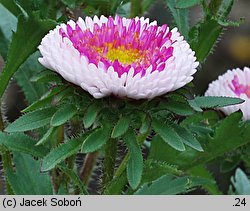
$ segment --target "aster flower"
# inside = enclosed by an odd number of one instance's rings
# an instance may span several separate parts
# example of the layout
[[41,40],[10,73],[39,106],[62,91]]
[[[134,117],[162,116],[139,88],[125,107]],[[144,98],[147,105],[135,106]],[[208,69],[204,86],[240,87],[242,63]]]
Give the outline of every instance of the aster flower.
[[232,70],[228,70],[224,75],[220,76],[219,76],[218,80],[214,81],[210,84],[208,89],[205,94],[207,96],[219,96],[238,97],[243,99],[246,101],[242,104],[236,105],[220,108],[226,114],[230,114],[240,109],[243,113],[243,119],[245,120],[249,120],[250,118],[250,70],[247,66],[242,70],[238,68]]
[[141,18],[128,19],[117,16],[113,19],[112,17],[107,18],[103,16],[99,18],[95,16],[94,18],[86,17],[86,19],[79,18],[77,22],[71,20],[66,24],[62,24],[51,31],[44,37],[39,47],[42,57],[38,61],[47,68],[55,71],[68,81],[80,86],[96,98],[101,98],[110,95],[135,99],[150,99],[178,89],[191,81],[198,65],[196,61],[195,53],[191,50],[189,44],[185,41],[176,28],[170,30],[167,25],[157,26],[156,21],[150,23],[149,19]]

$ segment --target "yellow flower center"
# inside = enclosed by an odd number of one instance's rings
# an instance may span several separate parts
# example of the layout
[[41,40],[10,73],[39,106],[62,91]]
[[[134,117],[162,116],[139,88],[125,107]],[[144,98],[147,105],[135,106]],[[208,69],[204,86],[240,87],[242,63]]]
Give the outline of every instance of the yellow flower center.
[[139,50],[130,48],[130,49],[125,48],[125,46],[113,47],[112,45],[108,45],[108,49],[107,53],[106,58],[113,62],[116,60],[118,60],[120,63],[125,64],[127,65],[135,62],[143,58],[142,57],[140,54]]

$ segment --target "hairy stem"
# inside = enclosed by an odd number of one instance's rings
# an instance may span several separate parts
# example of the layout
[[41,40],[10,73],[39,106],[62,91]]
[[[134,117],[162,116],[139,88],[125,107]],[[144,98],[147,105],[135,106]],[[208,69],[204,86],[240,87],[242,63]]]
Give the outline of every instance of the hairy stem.
[[115,139],[110,138],[107,142],[105,148],[105,157],[103,163],[104,168],[103,169],[103,177],[102,190],[104,191],[107,185],[113,178],[114,174],[115,166],[117,151],[117,140]]
[[[58,191],[60,187],[61,183],[63,183],[66,177],[65,178],[63,174],[60,174],[59,170],[56,168],[52,170],[52,181],[55,192],[56,193],[58,193]],[[64,125],[62,125],[57,128],[57,137],[55,145],[56,145],[60,144],[64,142]]]
[[131,18],[142,15],[142,1],[140,0],[131,0],[131,12],[130,16]]
[[[12,165],[11,156],[10,152],[4,149],[0,149],[0,151],[3,151],[2,156],[1,154],[3,166],[5,176],[6,186],[6,192],[8,195],[13,194],[13,191],[8,181],[7,177],[7,173],[8,169],[12,169]],[[0,131],[3,131],[4,129],[4,122],[2,117],[1,106],[1,100],[0,102]]]
[[[107,194],[120,194],[124,188],[127,183],[126,170],[127,165],[129,158],[129,153],[127,153],[123,159],[121,163],[116,171],[114,175],[114,180],[115,178],[117,183],[119,180],[119,191],[116,187],[116,189],[113,189],[112,184],[112,182],[108,185],[104,193]],[[148,131],[144,133],[137,136],[137,141],[140,146],[143,144],[146,139],[148,135],[151,130],[149,128]]]
[[57,194],[59,189],[59,179],[58,170],[57,169],[53,169],[51,173],[51,179],[55,193]]
[[115,173],[114,177],[120,177],[125,170],[128,162],[129,157],[129,153],[127,153],[123,159],[121,163]]
[[[127,153],[123,159],[121,163],[116,171],[114,176],[116,177],[120,177],[125,170],[129,159],[129,153]],[[137,141],[140,146],[142,145],[147,137],[150,130],[148,131],[144,134],[142,134],[138,136],[137,137]]]
[[[81,135],[81,131],[83,130],[81,121],[80,121],[78,117],[74,117],[76,118],[71,119],[70,123],[70,127],[71,131],[70,134],[68,134],[70,138],[75,137],[77,137],[80,133]],[[73,155],[67,159],[66,160],[67,165],[69,169],[74,169],[75,164],[76,154]]]
[[62,126],[59,126],[57,130],[58,130],[57,144],[60,144],[64,142],[64,125],[60,125]]
[[87,185],[90,177],[92,173],[94,166],[95,165],[98,154],[98,152],[95,152],[87,154],[85,160],[84,159],[84,164],[81,170],[80,171],[80,178],[83,182],[86,186]]
[[2,158],[3,168],[5,176],[6,190],[6,194],[9,195],[14,194],[10,184],[9,183],[7,176],[7,172],[9,168],[9,170],[12,169],[11,155],[9,151],[5,151],[2,155]]
[[4,129],[4,122],[2,114],[2,103],[0,98],[0,131],[3,131]]

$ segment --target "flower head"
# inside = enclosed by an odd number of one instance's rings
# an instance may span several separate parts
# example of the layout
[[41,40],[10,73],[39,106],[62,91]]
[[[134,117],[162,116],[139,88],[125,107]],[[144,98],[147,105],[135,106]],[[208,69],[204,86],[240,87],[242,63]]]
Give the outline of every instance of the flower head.
[[243,113],[243,119],[246,120],[250,119],[250,69],[246,67],[242,70],[238,68],[232,70],[228,70],[224,75],[220,76],[219,76],[218,80],[214,81],[210,84],[208,89],[205,94],[207,96],[219,96],[238,97],[243,99],[246,101],[242,104],[236,105],[220,108],[224,113],[229,114],[234,112],[240,109]]
[[191,81],[198,65],[196,61],[195,53],[191,50],[189,45],[175,28],[170,31],[168,25],[158,26],[156,22],[149,22],[149,19],[140,18],[128,19],[117,16],[113,19],[112,17],[107,18],[103,16],[99,18],[95,16],[94,18],[86,17],[85,21],[80,17],[76,23],[72,20],[65,24],[58,26],[43,38],[39,49],[43,57],[38,59],[42,65],[57,72],[65,79],[75,84],[80,86],[96,98],[101,98],[110,95],[139,99],[152,98],[180,88]]

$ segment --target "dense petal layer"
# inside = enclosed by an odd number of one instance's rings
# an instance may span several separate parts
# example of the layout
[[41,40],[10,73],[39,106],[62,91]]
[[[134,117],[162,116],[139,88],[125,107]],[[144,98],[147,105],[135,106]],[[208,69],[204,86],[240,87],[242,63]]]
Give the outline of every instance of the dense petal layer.
[[207,96],[222,96],[235,97],[239,97],[245,100],[246,101],[242,104],[224,107],[220,109],[226,114],[230,114],[236,111],[241,110],[243,113],[243,119],[246,120],[250,119],[250,70],[247,66],[242,70],[238,68],[232,70],[228,70],[224,75],[220,76],[219,77],[216,81],[214,81],[210,84],[208,89],[205,94]]
[[71,82],[80,86],[96,98],[100,98],[111,95],[136,99],[149,99],[177,89],[192,81],[192,76],[196,71],[198,64],[196,61],[195,53],[191,50],[189,45],[175,28],[170,31],[166,24],[160,27],[155,22],[149,23],[149,19],[139,18],[131,19],[121,18],[117,15],[115,19],[102,16],[99,18],[95,16],[92,20],[89,16],[84,20],[80,17],[77,22],[71,21],[66,24],[62,24],[51,31],[43,39],[39,47],[42,57],[38,59],[42,65],[59,73],[62,77]]

